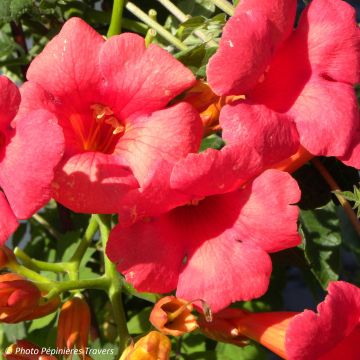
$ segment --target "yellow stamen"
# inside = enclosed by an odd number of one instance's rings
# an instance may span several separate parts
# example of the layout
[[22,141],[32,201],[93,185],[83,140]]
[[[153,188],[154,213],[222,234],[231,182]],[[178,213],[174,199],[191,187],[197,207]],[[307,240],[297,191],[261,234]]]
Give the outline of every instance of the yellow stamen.
[[104,117],[109,116],[114,114],[112,110],[108,107],[100,104],[94,104],[90,106],[90,109],[93,110],[93,117],[97,120],[102,120]]

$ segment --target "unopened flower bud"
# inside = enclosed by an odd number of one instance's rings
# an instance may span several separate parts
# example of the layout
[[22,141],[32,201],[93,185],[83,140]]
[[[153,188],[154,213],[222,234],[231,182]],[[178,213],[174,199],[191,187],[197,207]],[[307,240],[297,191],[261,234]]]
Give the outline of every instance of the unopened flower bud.
[[235,320],[236,326],[239,332],[243,335],[262,344],[264,346],[283,358],[286,358],[285,342],[286,332],[291,321],[297,313],[293,312],[271,312],[267,313],[248,313],[247,315]]
[[8,273],[9,274],[0,275],[0,322],[13,323],[22,321],[32,314],[37,307],[41,296],[40,290],[31,282],[16,274]]
[[121,357],[120,360],[168,360],[170,355],[171,347],[171,343],[168,337],[156,331],[152,331],[145,336],[141,338],[134,344],[126,348]]
[[236,319],[244,317],[247,313],[246,311],[238,309],[228,308],[214,315],[211,321],[208,321],[204,316],[200,315],[198,321],[200,327],[200,331],[205,335],[210,338],[214,340],[232,344],[240,346],[244,346],[249,343],[248,338],[240,333],[237,328]]
[[59,317],[58,326],[57,339],[56,343],[58,348],[64,348],[71,349],[75,348],[82,351],[83,359],[85,359],[86,348],[88,343],[88,339],[90,331],[90,324],[91,316],[89,307],[85,300],[80,297],[75,296],[64,303],[61,309]]
[[169,335],[178,336],[194,331],[198,326],[196,318],[192,313],[193,309],[192,304],[187,301],[177,298],[174,296],[167,296],[158,301],[155,305],[150,315],[150,321],[154,327],[163,333]]
[[290,157],[270,167],[283,171],[285,171],[291,173],[295,172],[298,169],[304,165],[311,160],[314,156],[305,149],[304,147],[300,146],[297,152]]

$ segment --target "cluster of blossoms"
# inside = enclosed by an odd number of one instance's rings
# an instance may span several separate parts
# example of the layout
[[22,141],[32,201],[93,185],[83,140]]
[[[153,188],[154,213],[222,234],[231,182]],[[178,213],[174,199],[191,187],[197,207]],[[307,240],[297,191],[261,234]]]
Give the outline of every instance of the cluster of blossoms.
[[[297,246],[302,242],[297,230],[299,187],[289,173],[281,170],[295,158],[303,163],[315,156],[335,156],[349,166],[360,168],[360,118],[354,86],[360,79],[360,31],[355,21],[353,9],[341,0],[314,0],[303,12],[294,31],[296,0],[243,0],[225,26],[218,50],[207,66],[207,84],[197,82],[190,70],[157,45],[146,46],[143,37],[128,33],[105,39],[79,18],[69,19],[59,33],[32,62],[20,90],[4,76],[0,77],[1,126],[0,131],[0,242],[2,246],[16,228],[19,219],[28,219],[52,198],[75,212],[95,214],[118,214],[119,222],[110,233],[106,254],[136,290],[163,294],[176,291],[177,305],[182,310],[171,321],[173,329],[164,333],[175,335],[200,327],[206,335],[243,346],[250,337],[261,342],[284,358],[297,359],[333,358],[347,347],[350,359],[356,359],[350,348],[359,338],[360,303],[358,289],[346,283],[330,284],[328,298],[319,306],[317,318],[313,312],[252,314],[226,308],[233,302],[253,299],[262,296],[268,289],[272,266],[269,254]],[[42,305],[42,292],[28,281],[12,273],[0,277],[0,321],[14,322],[32,319],[54,311],[59,305],[59,298]],[[82,299],[74,297],[62,306],[59,324],[58,347],[86,349],[90,315]],[[153,358],[166,359],[171,345],[166,336],[154,332],[127,350],[122,359],[137,359],[147,348],[147,342],[156,343]],[[189,300],[203,299],[215,314],[211,322],[194,318]],[[202,138],[215,131],[221,131],[225,145],[221,150],[207,149],[199,153]],[[321,331],[328,331],[317,351],[310,340]],[[281,344],[271,342],[271,331],[282,331]],[[16,260],[9,261],[9,252],[5,253],[8,269],[16,271]],[[306,323],[311,330],[301,336],[301,327]],[[72,323],[71,334],[66,332],[64,322]],[[340,312],[347,308],[352,311],[345,317]],[[82,325],[74,312],[82,314]]]

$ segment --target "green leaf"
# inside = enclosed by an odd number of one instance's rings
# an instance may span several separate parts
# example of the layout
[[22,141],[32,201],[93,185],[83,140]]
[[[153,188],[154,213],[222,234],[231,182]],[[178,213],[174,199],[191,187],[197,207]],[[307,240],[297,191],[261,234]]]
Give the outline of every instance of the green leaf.
[[206,347],[205,338],[202,334],[198,334],[190,333],[189,334],[185,334],[182,338],[181,347],[181,353],[188,354],[192,354],[196,352],[201,352],[206,350]]
[[304,244],[305,257],[312,271],[322,287],[326,289],[329,282],[338,280],[340,267],[340,249],[341,239],[339,219],[336,213],[336,207],[332,201],[320,208],[313,210],[302,210],[300,220]]
[[88,355],[94,360],[101,360],[114,359],[114,357],[118,352],[118,348],[115,344],[109,343],[101,344],[99,340],[97,340],[90,345],[92,346],[89,346]]
[[344,192],[339,191],[335,191],[336,194],[338,194],[342,195],[345,199],[354,203],[353,205],[353,209],[356,210],[357,216],[359,219],[360,217],[360,188],[354,186],[354,188],[353,192],[349,191],[342,191]]
[[195,74],[202,65],[203,60],[206,54],[205,46],[206,45],[202,44],[191,48],[187,50],[182,51],[175,55],[175,57],[187,67]]
[[344,210],[341,206],[338,206],[337,211],[340,220],[341,236],[342,234],[343,244],[345,248],[353,253],[357,258],[360,263],[360,237],[357,233],[350,221]]
[[213,351],[206,351],[202,352],[199,352],[193,353],[192,352],[191,357],[183,357],[180,359],[193,360],[232,360],[225,356],[220,356]]
[[34,5],[32,0],[0,0],[0,21],[3,22],[8,22],[13,21],[17,19],[22,15],[30,10]]
[[229,359],[253,360],[266,360],[266,355],[265,351],[256,344],[250,344],[244,347],[239,347],[231,344],[219,343],[216,348],[216,351],[218,355],[226,357]]
[[48,326],[34,330],[26,335],[26,340],[38,345],[40,347],[44,347],[53,348],[56,341],[57,332],[57,328],[51,324],[48,325]]
[[21,339],[25,337],[26,333],[25,326],[23,322],[19,322],[21,323],[13,324],[2,324],[4,333],[7,339],[10,343],[14,343],[17,339]]
[[342,191],[337,191],[335,192],[341,195],[346,199],[349,201],[351,201],[355,202],[357,199],[358,198],[354,195],[356,194],[349,191],[345,191],[341,192]]
[[149,317],[152,309],[151,307],[146,307],[139,312],[130,319],[127,324],[129,331],[132,334],[141,334],[145,332],[150,330],[151,326],[151,325],[149,321]]
[[205,23],[206,20],[207,19],[201,16],[195,16],[197,17],[193,17],[182,23],[181,26],[185,28],[193,29],[197,28],[201,26]]
[[199,78],[205,78],[206,76],[206,67],[208,62],[212,55],[214,55],[217,50],[217,47],[209,47],[211,48],[206,48],[204,57],[203,58],[200,66],[197,71],[195,75]]
[[55,312],[41,318],[33,320],[30,325],[28,329],[28,332],[31,332],[35,330],[44,328],[45,327],[51,323],[55,318],[57,314],[56,310]]
[[220,136],[216,135],[217,134],[213,134],[207,137],[202,140],[200,148],[200,152],[201,152],[209,148],[211,148],[219,150],[225,145],[225,143]]
[[201,15],[202,16],[209,17],[215,12],[216,8],[214,4],[211,0],[183,0],[178,3],[179,8],[184,12],[187,14],[191,14],[193,16],[197,16]]

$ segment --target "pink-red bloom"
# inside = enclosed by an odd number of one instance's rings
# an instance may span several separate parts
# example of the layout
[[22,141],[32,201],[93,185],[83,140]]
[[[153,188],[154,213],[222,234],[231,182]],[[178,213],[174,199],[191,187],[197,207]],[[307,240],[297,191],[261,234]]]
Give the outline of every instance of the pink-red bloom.
[[219,50],[210,61],[207,70],[208,81],[218,95],[244,95],[246,99],[237,101],[223,108],[220,117],[220,124],[224,130],[223,137],[228,144],[234,144],[244,141],[251,143],[260,153],[264,154],[266,162],[270,165],[287,157],[284,153],[284,149],[294,148],[295,152],[300,144],[313,155],[336,156],[351,166],[360,167],[360,125],[358,107],[353,85],[359,81],[360,65],[360,30],[355,21],[355,10],[345,2],[340,0],[313,0],[302,14],[297,28],[293,31],[296,6],[296,0],[243,0],[236,9],[235,14],[225,26]]
[[28,81],[22,88],[23,103],[20,109],[22,113],[35,109],[47,109],[57,118],[65,137],[65,153],[59,165],[52,185],[53,195],[57,201],[75,211],[81,212],[110,213],[116,212],[121,203],[132,204],[143,194],[156,176],[160,175],[168,178],[172,163],[192,152],[197,151],[202,135],[202,125],[198,114],[188,103],[181,103],[167,108],[168,102],[194,83],[195,79],[190,71],[163,49],[153,44],[146,48],[144,39],[134,34],[126,33],[106,40],[79,18],[72,18],[66,22],[59,34],[49,42],[43,51],[30,65],[27,75]]
[[225,338],[228,342],[233,342],[231,335],[241,337],[247,337],[260,343],[283,358],[289,360],[336,360],[340,359],[353,360],[359,359],[360,323],[360,288],[348,283],[339,281],[330,283],[328,289],[328,294],[323,302],[318,305],[316,313],[309,310],[300,313],[286,312],[251,313],[236,309],[226,309],[215,316],[212,323],[199,322],[201,328],[205,329],[204,333],[220,341]]
[[59,128],[53,115],[46,111],[40,110],[16,116],[20,102],[20,94],[15,84],[5,77],[0,75],[0,207],[0,245],[4,243],[11,234],[18,227],[17,219],[25,219],[31,216],[50,200],[50,185],[53,178],[54,169],[62,155],[63,147],[63,136],[59,132]]
[[[124,227],[121,222],[111,233],[107,249],[107,253],[110,259],[118,264],[117,268],[138,290],[165,293],[177,289],[176,296],[188,300],[201,299],[207,302],[213,311],[217,311],[237,300],[246,300],[260,296],[267,290],[271,269],[270,253],[298,245],[300,241],[296,224],[298,209],[291,205],[299,200],[300,192],[296,183],[287,173],[269,169],[243,188],[233,190],[233,182],[228,180],[233,178],[234,174],[241,173],[241,165],[231,157],[237,153],[217,151],[210,149],[202,154],[192,154],[177,163],[171,175],[171,186],[188,197],[187,203],[159,216],[141,220],[129,227]],[[245,175],[248,165],[247,161],[243,160],[242,167]]]
[[344,359],[351,360],[355,360],[359,358],[360,325],[360,289],[352,284],[341,282],[332,282],[328,288],[328,294],[324,302],[318,305],[317,309],[317,313],[307,310],[296,316],[290,323],[286,333],[285,346],[287,357],[294,360],[310,360],[314,359],[331,360]]

